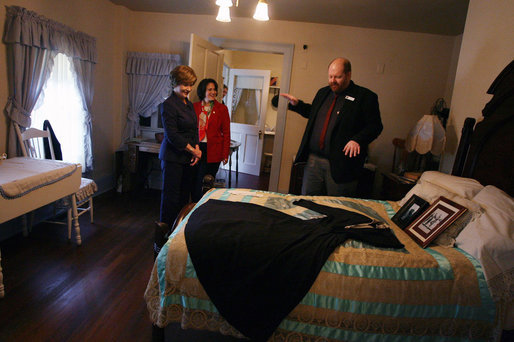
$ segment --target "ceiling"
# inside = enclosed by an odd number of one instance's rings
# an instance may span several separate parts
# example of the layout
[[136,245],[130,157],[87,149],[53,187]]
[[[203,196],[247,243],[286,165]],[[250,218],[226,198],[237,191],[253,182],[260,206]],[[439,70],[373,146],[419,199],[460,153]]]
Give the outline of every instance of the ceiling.
[[[392,30],[449,35],[458,35],[463,33],[469,0],[268,0],[269,8],[269,15],[271,20],[280,20],[330,24]],[[134,11],[192,14],[216,15],[218,8],[215,4],[215,0],[109,0],[113,3],[124,6]],[[251,18],[258,0],[239,0],[239,7],[231,7],[231,16]]]

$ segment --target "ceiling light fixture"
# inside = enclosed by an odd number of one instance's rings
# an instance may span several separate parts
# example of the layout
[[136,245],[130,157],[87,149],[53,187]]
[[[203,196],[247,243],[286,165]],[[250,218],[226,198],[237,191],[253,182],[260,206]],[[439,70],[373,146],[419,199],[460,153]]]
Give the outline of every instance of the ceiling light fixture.
[[230,13],[229,7],[225,6],[220,6],[216,20],[222,22],[231,22]]
[[[232,0],[216,0],[216,5],[220,6],[216,20],[218,21],[225,22],[229,22],[231,21],[229,8],[233,6]],[[268,5],[266,0],[259,0],[254,13],[253,18],[260,21],[269,21],[268,10]],[[238,7],[239,1],[240,0],[236,0],[235,7]]]
[[232,7],[233,5],[232,0],[216,0],[216,5],[222,7]]
[[268,11],[268,5],[266,0],[259,0],[257,5],[256,8],[253,18],[260,21],[267,21],[269,20]]

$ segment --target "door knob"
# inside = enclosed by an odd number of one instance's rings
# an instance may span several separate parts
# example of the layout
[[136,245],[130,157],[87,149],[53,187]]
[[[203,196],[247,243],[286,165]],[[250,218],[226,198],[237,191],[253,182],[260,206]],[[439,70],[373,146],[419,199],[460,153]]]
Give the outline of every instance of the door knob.
[[262,139],[262,134],[263,136],[262,130],[259,130],[258,135],[259,135],[259,139]]

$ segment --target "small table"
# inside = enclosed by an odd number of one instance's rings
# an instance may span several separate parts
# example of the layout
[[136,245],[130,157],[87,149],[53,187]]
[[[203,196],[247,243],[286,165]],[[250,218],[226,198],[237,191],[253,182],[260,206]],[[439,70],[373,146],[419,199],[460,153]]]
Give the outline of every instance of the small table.
[[157,143],[154,139],[146,139],[148,140],[134,141],[130,141],[127,143],[128,149],[128,163],[127,167],[129,172],[136,175],[136,181],[135,188],[138,190],[145,186],[149,175],[144,168],[146,168],[149,156],[143,157],[143,153],[147,153],[151,155],[158,155],[160,150],[161,143]]
[[[139,175],[141,174],[140,152],[152,153],[153,154],[159,154],[161,144],[154,141],[154,139],[147,139],[149,140],[137,141],[131,141],[127,143],[128,147],[128,168],[131,173],[135,173]],[[240,142],[233,140],[230,141],[229,164],[229,172],[228,187],[231,187],[231,173],[232,155],[234,151],[236,154],[236,184],[238,180],[238,151],[241,144]],[[147,180],[143,179],[143,184]],[[143,178],[147,178],[144,175]]]
[[403,177],[397,175],[392,173],[382,173],[382,193],[381,195],[382,199],[387,200],[397,201],[402,199],[416,183],[415,181],[409,181]]
[[230,189],[231,185],[231,170],[232,158],[232,154],[235,150],[236,154],[236,185],[238,181],[238,150],[241,144],[240,142],[231,139],[230,143],[229,162],[229,175],[228,186]]

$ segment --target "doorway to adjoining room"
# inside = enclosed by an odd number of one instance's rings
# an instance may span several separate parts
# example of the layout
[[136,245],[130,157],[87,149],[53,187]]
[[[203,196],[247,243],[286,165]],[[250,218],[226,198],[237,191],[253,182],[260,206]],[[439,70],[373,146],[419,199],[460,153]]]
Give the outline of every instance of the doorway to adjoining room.
[[[268,190],[273,156],[274,140],[277,121],[277,105],[282,73],[283,55],[278,53],[255,52],[234,50],[221,50],[224,56],[223,79],[225,84],[228,88],[227,96],[223,99],[228,108],[231,119],[231,138],[239,143],[238,152],[238,159],[232,154],[232,163],[220,169],[217,177],[224,177],[230,168],[233,172],[237,168],[239,172],[239,177],[232,176],[232,187],[245,187],[244,183]],[[245,181],[238,182],[243,176]],[[272,101],[276,95],[276,101]]]

